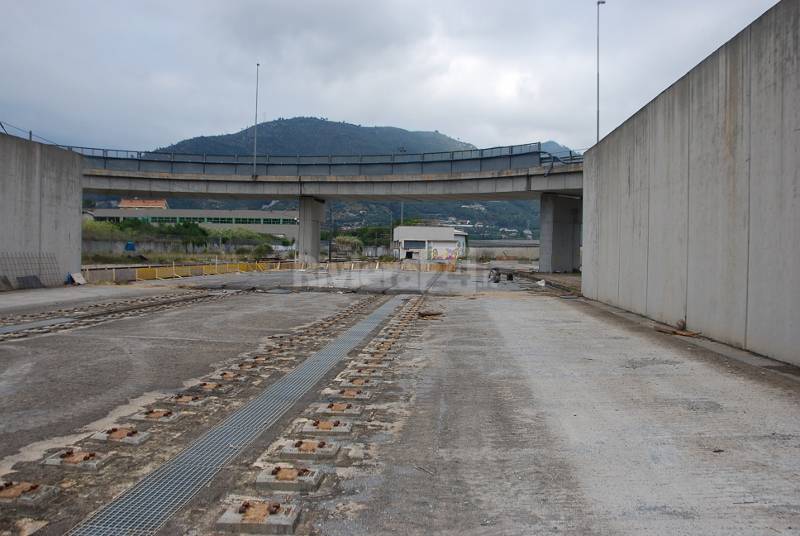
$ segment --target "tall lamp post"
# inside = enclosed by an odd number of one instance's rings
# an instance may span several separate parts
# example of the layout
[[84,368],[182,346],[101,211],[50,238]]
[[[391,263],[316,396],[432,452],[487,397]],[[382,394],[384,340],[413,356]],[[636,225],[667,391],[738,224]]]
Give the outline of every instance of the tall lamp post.
[[258,97],[259,75],[259,71],[260,63],[256,63],[256,80],[255,103],[254,132],[253,159],[253,178],[257,177],[257,161],[256,157],[257,153],[257,129],[258,107]]
[[596,120],[596,140],[599,144],[600,136],[600,6],[606,4],[606,0],[597,0],[597,44],[596,48],[597,56],[597,70],[596,93],[597,102],[596,113],[597,111]]

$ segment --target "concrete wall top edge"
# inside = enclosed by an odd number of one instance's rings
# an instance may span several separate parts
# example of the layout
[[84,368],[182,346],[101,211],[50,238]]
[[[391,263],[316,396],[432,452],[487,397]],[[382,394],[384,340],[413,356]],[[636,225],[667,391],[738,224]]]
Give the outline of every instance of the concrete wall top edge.
[[[605,140],[632,121],[638,116],[643,113],[656,101],[672,90],[676,86],[682,83],[688,83],[688,80],[695,70],[707,62],[711,61],[734,42],[742,38],[742,36],[750,31],[752,26],[762,23],[767,17],[771,16],[773,11],[779,9],[781,2],[778,2],[749,24],[692,67],[677,80],[665,88],[651,100],[644,104],[634,113],[622,123],[618,125],[596,144],[585,151],[584,155],[587,156],[592,153],[603,144]],[[785,1],[796,1],[794,0],[782,0]]]

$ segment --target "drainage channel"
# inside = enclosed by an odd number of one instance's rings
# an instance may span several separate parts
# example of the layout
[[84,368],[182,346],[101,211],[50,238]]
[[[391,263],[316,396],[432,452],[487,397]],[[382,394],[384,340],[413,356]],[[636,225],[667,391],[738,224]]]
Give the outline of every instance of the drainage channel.
[[113,534],[146,535],[153,534],[178,510],[183,506],[229,462],[238,455],[254,440],[277,421],[310,389],[319,382],[332,367],[363,341],[365,337],[393,312],[403,299],[399,296],[388,301],[328,345],[311,356],[297,368],[271,385],[261,394],[195,441],[174,458],[158,468],[133,487],[96,512],[68,533],[72,535],[109,535]]

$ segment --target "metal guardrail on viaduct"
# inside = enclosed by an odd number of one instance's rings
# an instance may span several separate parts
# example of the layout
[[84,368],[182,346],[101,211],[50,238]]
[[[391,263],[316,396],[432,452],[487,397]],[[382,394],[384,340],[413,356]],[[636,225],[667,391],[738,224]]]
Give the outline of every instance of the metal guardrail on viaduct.
[[556,166],[582,163],[583,157],[581,153],[573,152],[555,155],[542,150],[540,142],[527,144],[480,149],[416,154],[400,153],[384,155],[349,155],[303,156],[257,155],[254,172],[253,155],[221,155],[172,153],[153,151],[135,151],[66,146],[62,148],[84,155],[88,168],[118,171],[182,174],[261,176],[325,176],[420,175],[512,170],[546,166]]

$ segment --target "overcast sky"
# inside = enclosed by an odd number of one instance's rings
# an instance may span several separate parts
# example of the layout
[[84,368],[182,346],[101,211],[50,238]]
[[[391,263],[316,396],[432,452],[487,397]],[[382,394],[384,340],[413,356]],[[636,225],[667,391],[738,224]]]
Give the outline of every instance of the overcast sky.
[[[591,146],[595,137],[595,0],[441,0],[129,1],[0,0],[0,121],[8,121],[63,144],[139,149],[159,147],[193,136],[235,132],[253,123],[255,63],[261,61],[259,121],[300,115],[322,117],[365,125],[388,125],[414,130],[436,130],[483,147],[552,139],[577,149]],[[601,134],[610,131],[770,7],[776,0],[608,0],[601,13]]]

